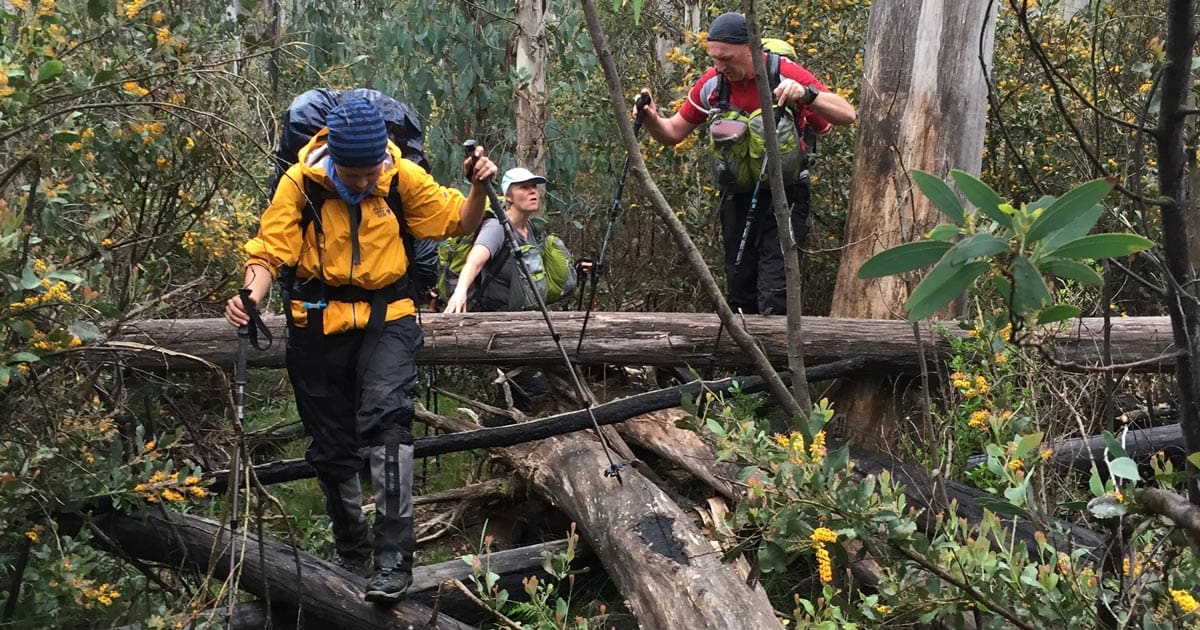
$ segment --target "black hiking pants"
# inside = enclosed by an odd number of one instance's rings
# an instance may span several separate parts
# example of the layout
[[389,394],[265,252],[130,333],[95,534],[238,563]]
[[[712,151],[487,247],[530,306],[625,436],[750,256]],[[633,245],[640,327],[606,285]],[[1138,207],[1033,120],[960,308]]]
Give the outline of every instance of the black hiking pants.
[[[331,520],[338,554],[346,559],[365,560],[373,547],[378,567],[410,566],[415,548],[412,520],[413,420],[416,379],[415,353],[423,342],[423,333],[412,316],[385,323],[377,336],[360,330],[329,336],[304,328],[289,328],[287,366],[300,417],[311,439],[305,458],[316,472]],[[362,494],[357,475],[369,466],[377,508],[372,545],[362,510]]]
[[[786,279],[783,253],[772,203],[771,191],[764,187],[759,190],[753,218],[740,265],[735,264],[753,198],[753,192],[727,194],[723,196],[719,211],[721,222],[727,284],[727,302],[733,310],[751,314],[786,315]],[[808,174],[806,170],[797,182],[785,187],[785,193],[791,212],[792,228],[798,247],[804,247],[811,224]]]

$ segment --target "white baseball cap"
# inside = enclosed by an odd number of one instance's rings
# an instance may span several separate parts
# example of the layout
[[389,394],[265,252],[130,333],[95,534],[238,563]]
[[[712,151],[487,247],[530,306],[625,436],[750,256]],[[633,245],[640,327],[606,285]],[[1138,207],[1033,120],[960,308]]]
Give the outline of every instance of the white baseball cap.
[[546,184],[548,181],[544,176],[536,175],[527,169],[520,167],[510,169],[504,173],[501,184],[502,194],[506,195],[511,184],[518,183],[522,183],[532,181],[539,184]]

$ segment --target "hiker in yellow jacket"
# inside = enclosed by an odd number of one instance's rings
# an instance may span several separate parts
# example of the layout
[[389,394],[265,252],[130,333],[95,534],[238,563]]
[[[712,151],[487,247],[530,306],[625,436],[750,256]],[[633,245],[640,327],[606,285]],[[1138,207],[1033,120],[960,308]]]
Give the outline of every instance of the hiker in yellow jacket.
[[[375,569],[364,595],[370,601],[390,602],[400,599],[410,584],[415,545],[412,498],[413,402],[416,380],[414,355],[423,342],[406,274],[409,266],[402,234],[435,240],[475,231],[485,209],[486,181],[498,171],[480,149],[476,160],[463,163],[472,169],[469,194],[438,185],[420,166],[401,158],[400,150],[388,140],[384,119],[374,105],[361,98],[351,98],[338,105],[327,117],[327,128],[315,135],[280,182],[273,199],[261,218],[259,234],[244,246],[249,255],[244,282],[252,305],[258,305],[278,276],[288,297],[287,367],[301,419],[312,440],[305,457],[316,471],[332,524],[339,565],[365,575],[373,548]],[[377,512],[371,541],[361,504],[359,472],[369,463]],[[225,317],[232,326],[245,326],[250,320],[239,295],[226,303]],[[391,210],[402,206],[402,217]]]

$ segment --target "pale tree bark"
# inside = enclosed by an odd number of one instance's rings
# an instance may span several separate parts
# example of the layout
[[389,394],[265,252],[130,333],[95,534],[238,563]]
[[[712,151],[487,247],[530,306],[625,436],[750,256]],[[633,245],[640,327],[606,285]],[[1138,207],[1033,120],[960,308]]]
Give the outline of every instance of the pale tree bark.
[[[986,81],[981,62],[991,64],[996,4],[987,0],[877,0],[872,5],[868,25],[864,73],[846,232],[847,247],[840,263],[831,309],[833,317],[901,318],[909,290],[903,279],[895,276],[866,280],[856,277],[862,263],[880,251],[920,237],[942,220],[928,200],[916,190],[908,174],[912,168],[924,170],[944,178],[954,168],[978,175],[981,166],[986,110]],[[847,417],[847,433],[865,446],[880,449],[893,443],[900,423],[892,401],[893,385],[880,380],[863,380],[848,384],[837,395],[839,412]]]
[[658,3],[658,10],[664,23],[669,26],[678,26],[678,29],[668,28],[661,28],[657,30],[655,37],[655,51],[659,67],[666,68],[672,67],[667,57],[668,52],[683,43],[683,38],[682,34],[687,32],[696,33],[703,30],[703,20],[702,3],[698,0],[664,0]]
[[540,174],[546,173],[546,128],[547,116],[546,93],[546,75],[547,59],[545,15],[546,11],[546,0],[518,0],[516,8],[516,26],[511,44],[515,56],[513,67],[523,79],[516,91],[517,100],[516,117],[517,137],[516,156],[517,164]]

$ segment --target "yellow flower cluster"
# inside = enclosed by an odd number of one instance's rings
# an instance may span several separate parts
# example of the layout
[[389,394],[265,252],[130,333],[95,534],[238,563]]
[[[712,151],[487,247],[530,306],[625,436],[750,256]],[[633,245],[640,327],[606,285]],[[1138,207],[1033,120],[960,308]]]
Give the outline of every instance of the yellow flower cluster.
[[[178,471],[168,474],[163,471],[156,471],[146,482],[137,484],[133,490],[142,496],[148,503],[157,503],[161,501],[176,503],[183,503],[190,497],[199,499],[208,496],[207,491],[200,486],[201,478],[196,476],[187,476],[180,484]],[[154,451],[155,442],[148,442],[145,451]]]
[[146,3],[146,0],[133,0],[129,4],[125,6],[124,13],[127,19],[133,20],[140,12]]
[[832,563],[829,552],[824,543],[832,543],[837,541],[837,534],[830,529],[823,527],[816,528],[810,537],[813,543],[815,553],[817,560],[819,577],[823,583],[831,583],[833,578],[832,571]]
[[10,303],[9,308],[15,311],[21,311],[52,303],[71,303],[72,297],[64,281],[52,282],[48,279],[42,279],[41,282],[44,292],[31,294],[19,302]]
[[1170,589],[1170,595],[1183,612],[1188,613],[1194,612],[1199,606],[1196,600],[1189,591],[1181,589]]
[[981,375],[972,375],[960,372],[955,372],[950,375],[952,381],[952,385],[964,396],[969,399],[979,397],[990,392],[990,385],[985,377]]
[[39,537],[40,533],[43,529],[41,525],[35,525],[25,532],[25,535],[28,540],[35,543],[39,541]]
[[56,0],[40,0],[38,9],[35,14],[38,17],[46,17],[53,14],[56,6]]
[[122,88],[128,93],[136,97],[142,97],[149,94],[149,90],[143,87],[137,81],[127,81],[122,84]]
[[120,594],[115,588],[111,588],[108,583],[104,583],[99,586],[94,588],[83,588],[82,593],[85,598],[93,599],[105,606],[111,606],[114,599],[120,598]]
[[815,463],[823,460],[827,453],[825,442],[825,432],[820,430],[813,438],[813,442],[809,448],[810,459]]
[[991,417],[991,412],[987,409],[980,409],[973,412],[969,418],[968,425],[972,427],[982,429],[986,427],[988,419]]

